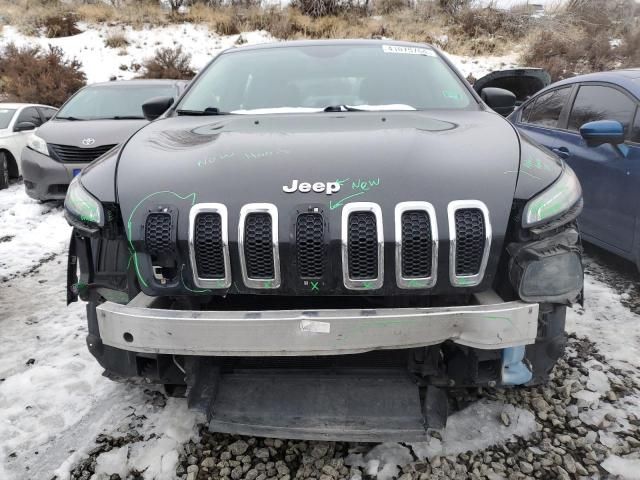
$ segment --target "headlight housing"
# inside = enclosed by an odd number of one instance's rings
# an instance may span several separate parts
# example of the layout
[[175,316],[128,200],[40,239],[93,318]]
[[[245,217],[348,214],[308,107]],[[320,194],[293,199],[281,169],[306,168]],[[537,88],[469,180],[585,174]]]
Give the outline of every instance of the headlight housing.
[[29,138],[27,144],[29,148],[44,155],[49,156],[49,153],[46,141],[40,137],[32,133]]
[[74,220],[93,226],[104,226],[104,212],[101,203],[85,190],[80,181],[80,175],[74,178],[69,186],[65,199],[64,204],[66,214]]
[[[541,193],[529,200],[525,206],[522,218],[522,227],[527,228],[538,227],[545,223],[549,223],[562,216],[569,211],[581,201],[582,195],[581,187],[577,177],[571,168],[565,164],[563,171],[559,178],[548,188]],[[573,218],[580,213],[579,210]]]

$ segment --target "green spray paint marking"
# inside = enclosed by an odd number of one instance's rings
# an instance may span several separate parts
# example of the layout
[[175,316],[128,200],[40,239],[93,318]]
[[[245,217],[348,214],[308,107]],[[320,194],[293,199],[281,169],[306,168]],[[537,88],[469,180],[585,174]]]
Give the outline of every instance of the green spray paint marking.
[[[341,199],[334,202],[330,200],[329,205],[330,210],[334,210],[344,205],[346,201],[358,196],[359,196],[380,185],[381,181],[379,177],[375,178],[369,179],[361,179],[359,178],[351,182],[351,189],[356,192]],[[351,179],[347,178],[345,179],[337,179],[335,182],[342,186]]]
[[409,287],[416,288],[423,286],[423,282],[415,279],[410,279],[407,284]]
[[208,293],[212,291],[208,289],[197,290],[199,289],[192,289],[187,286],[184,279],[183,272],[185,265],[186,264],[182,264],[181,271],[180,269],[181,280],[183,287],[187,290],[193,293]]
[[311,281],[310,284],[312,293],[313,292],[319,292],[319,286],[317,281],[315,282]]
[[367,281],[363,283],[363,287],[366,289],[373,289],[374,287],[374,285],[372,283]]
[[342,206],[346,201],[350,199],[366,193],[367,192],[362,192],[356,193],[339,200],[335,203],[332,201],[329,202],[329,206],[330,210],[334,210]]
[[272,288],[272,281],[270,280],[266,280],[268,281],[264,281],[263,288]]
[[161,194],[171,194],[182,200],[185,200],[191,197],[192,205],[194,205],[196,201],[196,192],[183,196],[182,196],[172,191],[165,190],[165,191],[154,192],[141,199],[133,209],[128,219],[127,226],[128,240],[131,252],[132,252],[137,276],[140,282],[146,287],[149,286],[142,276],[140,272],[137,254],[132,242],[132,218],[136,211],[145,201],[154,196]]

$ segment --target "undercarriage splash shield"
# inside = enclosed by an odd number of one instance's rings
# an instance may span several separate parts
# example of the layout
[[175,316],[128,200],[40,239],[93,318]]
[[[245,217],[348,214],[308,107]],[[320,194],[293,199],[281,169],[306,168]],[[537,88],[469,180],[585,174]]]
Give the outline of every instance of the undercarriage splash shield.
[[[419,388],[405,371],[391,370],[364,374],[360,372],[338,374],[327,372],[286,373],[282,371],[256,372],[225,374],[220,376],[208,408],[209,429],[214,432],[307,440],[363,441],[372,442],[397,441],[418,441],[427,439]],[[190,403],[203,406],[206,402],[190,399]]]

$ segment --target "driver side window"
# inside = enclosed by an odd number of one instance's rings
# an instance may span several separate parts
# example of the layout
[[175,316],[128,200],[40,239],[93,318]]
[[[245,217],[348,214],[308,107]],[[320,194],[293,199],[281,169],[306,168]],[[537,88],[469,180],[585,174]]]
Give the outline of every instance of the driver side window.
[[538,125],[549,128],[557,128],[561,113],[570,96],[571,87],[563,87],[541,95],[537,99],[526,106],[523,111],[522,116],[522,122],[530,124]]
[[616,89],[609,87],[597,85],[584,85],[580,87],[573,105],[567,128],[572,131],[578,131],[582,125],[588,122],[602,120],[617,120],[623,125],[625,134],[628,134],[636,107],[635,102],[629,97],[620,91]]

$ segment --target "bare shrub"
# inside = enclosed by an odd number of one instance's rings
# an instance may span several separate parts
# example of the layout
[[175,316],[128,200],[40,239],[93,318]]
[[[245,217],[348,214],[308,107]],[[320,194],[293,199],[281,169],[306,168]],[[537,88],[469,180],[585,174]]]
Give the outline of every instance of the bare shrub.
[[387,15],[392,13],[403,9],[409,7],[411,1],[407,0],[376,0],[374,6],[376,13],[380,15]]
[[467,7],[471,4],[471,0],[438,0],[438,3],[442,11],[449,15],[454,15],[458,13],[463,7]]
[[81,64],[76,59],[70,60],[64,59],[63,52],[60,48],[51,46],[46,50],[36,47],[17,47],[13,44],[7,44],[0,56],[0,92],[13,100],[31,103],[38,103],[59,106],[71,95],[86,83],[86,76],[81,70]]
[[579,27],[570,27],[561,30],[551,31],[540,31],[533,35],[524,54],[521,58],[521,62],[526,65],[544,68],[550,73],[553,81],[588,72],[607,70],[614,67],[614,59],[608,36],[606,32],[591,35]]
[[292,5],[300,10],[303,14],[308,15],[314,18],[337,14],[340,10],[340,4],[338,0],[293,0]]
[[175,48],[163,48],[156,50],[155,56],[147,60],[143,64],[142,73],[138,78],[161,79],[192,79],[196,72],[190,67],[191,55],[183,51],[182,46]]
[[113,48],[124,48],[130,44],[124,32],[110,32],[106,37],[104,42],[106,47]]
[[621,66],[629,68],[640,66],[640,25],[633,30],[627,32],[624,36],[621,44],[615,51],[616,55],[620,58]]
[[77,26],[77,16],[73,13],[66,13],[64,14],[56,15],[48,17],[43,21],[42,27],[44,27],[44,32],[47,38],[55,38],[72,36],[82,32]]

